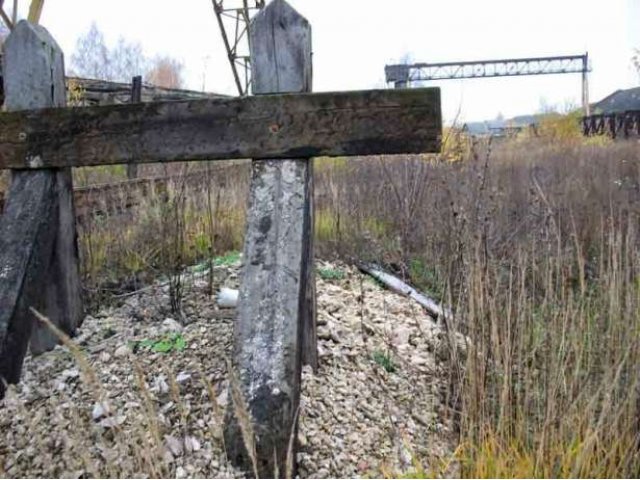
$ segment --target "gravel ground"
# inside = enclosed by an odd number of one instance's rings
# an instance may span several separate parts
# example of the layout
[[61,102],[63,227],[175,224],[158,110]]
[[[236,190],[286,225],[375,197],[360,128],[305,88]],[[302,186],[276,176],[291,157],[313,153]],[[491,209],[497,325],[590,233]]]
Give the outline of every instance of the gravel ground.
[[[61,346],[37,358],[26,358],[22,384],[10,389],[0,411],[0,475],[11,477],[200,477],[217,478],[241,476],[226,463],[220,425],[227,402],[226,360],[231,351],[233,311],[219,309],[207,292],[207,282],[200,277],[188,281],[183,305],[185,326],[170,318],[168,289],[160,284],[126,300],[124,304],[87,317],[73,345]],[[322,264],[318,267],[338,278],[317,280],[320,367],[316,376],[305,367],[301,400],[298,461],[300,477],[366,477],[410,473],[417,458],[428,472],[455,476],[455,463],[446,465],[454,450],[453,435],[443,407],[448,375],[443,362],[447,343],[445,331],[414,302],[386,290],[350,266]],[[215,268],[215,285],[237,288],[239,265]],[[461,336],[454,339],[463,352],[465,348]]]

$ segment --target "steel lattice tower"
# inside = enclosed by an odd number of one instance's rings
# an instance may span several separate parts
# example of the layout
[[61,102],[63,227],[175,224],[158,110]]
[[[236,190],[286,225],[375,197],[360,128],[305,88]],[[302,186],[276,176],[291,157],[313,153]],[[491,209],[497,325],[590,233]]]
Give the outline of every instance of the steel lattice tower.
[[229,60],[237,89],[241,96],[248,95],[251,83],[251,65],[248,45],[250,22],[252,15],[264,7],[266,0],[212,0],[213,5]]

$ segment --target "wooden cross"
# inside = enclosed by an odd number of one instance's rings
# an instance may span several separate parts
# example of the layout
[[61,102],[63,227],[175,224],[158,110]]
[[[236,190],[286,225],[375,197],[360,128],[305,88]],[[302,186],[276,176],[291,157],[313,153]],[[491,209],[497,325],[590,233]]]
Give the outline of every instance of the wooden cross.
[[[255,452],[248,452],[231,408],[225,424],[226,445],[232,462],[259,476],[290,473],[287,459],[295,455],[295,437],[302,361],[316,368],[315,291],[313,268],[313,169],[310,157],[439,152],[441,137],[440,89],[382,90],[311,94],[311,29],[309,23],[283,0],[273,0],[253,21],[250,40],[254,77],[254,97],[64,109],[62,53],[45,30],[20,21],[6,42],[4,60],[6,107],[12,112],[0,114],[0,167],[14,171],[6,212],[0,220],[0,376],[9,382],[17,382],[34,321],[28,307],[35,306],[52,316],[53,321],[72,334],[81,319],[80,288],[69,167],[109,164],[252,158],[252,174],[240,299],[234,331],[233,373],[253,421]],[[52,347],[51,339],[41,349]]]

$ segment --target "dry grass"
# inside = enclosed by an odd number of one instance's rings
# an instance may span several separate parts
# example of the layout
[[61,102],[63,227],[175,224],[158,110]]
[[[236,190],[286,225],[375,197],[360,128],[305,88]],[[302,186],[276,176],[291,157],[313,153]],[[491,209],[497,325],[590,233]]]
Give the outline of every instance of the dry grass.
[[[457,454],[463,475],[473,477],[640,476],[639,435],[639,380],[636,367],[640,362],[640,161],[636,143],[587,143],[556,136],[550,139],[518,139],[504,143],[472,142],[464,162],[440,163],[430,156],[316,160],[316,243],[319,256],[380,261],[408,280],[450,305],[457,315],[449,328],[464,331],[470,342],[465,359],[452,347],[449,406],[459,428],[460,444]],[[161,198],[151,197],[129,214],[95,219],[81,230],[85,278],[94,292],[106,292],[128,277],[135,287],[146,280],[144,271],[161,275],[164,253],[158,238],[162,215]],[[246,164],[214,178],[214,189],[190,187],[185,204],[183,262],[189,264],[241,246],[248,178]]]
[[[246,164],[233,164],[226,167],[223,175],[219,170],[207,169],[204,174],[190,178],[187,183],[178,175],[163,189],[150,191],[135,201],[133,207],[129,207],[130,199],[123,191],[120,202],[97,206],[101,214],[88,217],[78,224],[83,283],[90,308],[96,308],[116,295],[143,287],[159,277],[176,278],[176,272],[218,254],[241,249],[244,226],[244,211],[246,200]],[[179,171],[188,175],[195,167],[189,166]],[[173,167],[164,174],[176,174]]]
[[466,360],[452,347],[449,405],[459,427],[461,474],[471,477],[599,477],[634,476],[640,475],[638,375],[635,371],[640,359],[640,163],[635,143],[591,145],[557,140],[518,140],[498,145],[475,143],[466,163],[436,164],[427,158],[362,159],[345,166],[338,162],[321,175],[318,184],[332,194],[320,200],[320,211],[334,222],[329,229],[321,216],[320,249],[359,259],[365,251],[434,295],[446,300],[457,314],[454,328],[468,335],[470,348]]

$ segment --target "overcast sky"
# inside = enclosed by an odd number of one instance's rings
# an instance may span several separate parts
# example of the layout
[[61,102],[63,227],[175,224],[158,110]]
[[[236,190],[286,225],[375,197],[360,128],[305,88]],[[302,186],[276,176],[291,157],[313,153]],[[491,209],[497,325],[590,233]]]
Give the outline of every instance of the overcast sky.
[[[312,23],[314,55],[314,91],[363,89],[384,87],[384,65],[408,55],[415,61],[430,62],[589,53],[593,70],[590,76],[592,101],[600,99],[616,89],[633,86],[639,83],[630,62],[634,46],[640,47],[640,0],[338,0],[288,0]],[[147,55],[168,54],[183,61],[188,88],[206,90],[231,94],[236,93],[210,0],[46,0],[41,23],[50,30],[69,58],[77,38],[95,21],[112,44],[121,35],[128,39],[141,42]],[[580,103],[580,74],[499,79],[478,79],[435,82],[443,91],[443,111],[446,119],[451,120],[460,108],[463,121],[493,119],[499,112],[507,117],[539,111],[542,99],[548,104]],[[28,0],[20,0],[22,13],[26,14]]]

